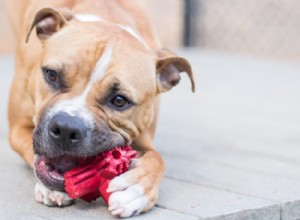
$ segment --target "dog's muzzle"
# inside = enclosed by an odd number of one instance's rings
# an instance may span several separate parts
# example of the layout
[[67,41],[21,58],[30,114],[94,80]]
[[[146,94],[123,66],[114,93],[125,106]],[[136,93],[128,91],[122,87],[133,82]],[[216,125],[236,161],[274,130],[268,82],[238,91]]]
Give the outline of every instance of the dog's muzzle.
[[33,138],[34,151],[36,155],[35,168],[36,175],[43,184],[50,189],[60,191],[64,191],[64,173],[78,165],[78,163],[82,158],[86,158],[94,156],[102,152],[112,149],[113,147],[125,145],[125,139],[117,132],[112,131],[105,120],[100,118],[97,122],[88,117],[83,117],[85,116],[80,110],[71,112],[61,111],[51,111],[51,109],[42,116],[35,130]]

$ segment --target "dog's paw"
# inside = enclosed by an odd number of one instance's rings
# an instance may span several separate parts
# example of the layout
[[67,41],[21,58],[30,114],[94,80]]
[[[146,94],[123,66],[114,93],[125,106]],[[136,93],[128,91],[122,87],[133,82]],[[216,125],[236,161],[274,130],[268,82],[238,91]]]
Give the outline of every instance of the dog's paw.
[[36,183],[34,192],[36,201],[37,201],[44,204],[48,206],[67,206],[71,205],[73,201],[66,193],[55,191],[53,191],[45,187],[42,183],[38,182],[39,183]]
[[107,192],[111,192],[109,200],[109,208],[108,208],[112,215],[120,217],[128,217],[140,214],[141,212],[145,212],[152,208],[155,204],[157,200],[160,181],[159,178],[144,167],[140,161],[140,159],[133,159],[131,162],[130,169],[129,171],[113,179],[108,187]]

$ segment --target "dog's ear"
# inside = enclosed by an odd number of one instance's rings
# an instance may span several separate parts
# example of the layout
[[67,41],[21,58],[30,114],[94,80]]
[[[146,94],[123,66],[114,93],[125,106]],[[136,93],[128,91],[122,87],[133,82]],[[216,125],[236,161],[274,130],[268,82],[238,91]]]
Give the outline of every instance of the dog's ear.
[[195,84],[193,76],[192,69],[188,61],[185,59],[176,55],[176,54],[171,51],[167,49],[162,49],[156,52],[157,56],[156,68],[157,76],[157,84],[158,92],[165,92],[169,90],[174,86],[178,84],[180,80],[180,73],[183,72],[187,73],[188,76],[191,82],[191,88],[194,93],[195,89]]
[[34,28],[36,27],[36,34],[39,39],[44,40],[48,38],[53,34],[59,30],[73,17],[71,12],[69,9],[65,8],[53,9],[55,8],[42,8],[37,12],[30,28],[27,34],[26,39],[26,44],[28,41],[31,33]]

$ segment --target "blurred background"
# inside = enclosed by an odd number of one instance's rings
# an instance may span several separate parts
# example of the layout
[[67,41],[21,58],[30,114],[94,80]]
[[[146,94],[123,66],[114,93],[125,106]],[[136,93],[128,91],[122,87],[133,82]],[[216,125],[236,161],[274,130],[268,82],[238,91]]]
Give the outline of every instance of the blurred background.
[[[157,0],[147,0],[151,13],[159,34],[164,46],[174,48],[185,46],[205,48],[239,54],[246,54],[263,57],[268,57],[294,61],[300,61],[300,15],[299,11],[300,5],[300,1],[296,0],[253,0],[249,1],[243,0]],[[13,40],[5,13],[4,0],[0,0],[0,53],[11,53],[12,49]]]

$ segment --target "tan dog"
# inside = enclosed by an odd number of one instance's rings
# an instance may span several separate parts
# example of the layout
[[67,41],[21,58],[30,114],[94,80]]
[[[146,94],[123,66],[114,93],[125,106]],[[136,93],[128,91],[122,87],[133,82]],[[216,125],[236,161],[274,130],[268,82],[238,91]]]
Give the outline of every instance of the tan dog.
[[192,90],[194,90],[194,83],[190,65],[186,60],[165,49],[161,49],[154,33],[142,0],[109,0],[105,1],[87,0],[63,0],[59,1],[47,0],[8,0],[7,4],[17,41],[15,77],[11,88],[9,108],[10,140],[12,146],[30,166],[34,166],[38,180],[35,190],[36,200],[49,206],[60,206],[69,205],[71,200],[64,192],[64,181],[62,173],[75,166],[78,158],[95,155],[119,145],[130,144],[141,152],[140,158],[133,160],[129,171],[113,180],[108,189],[112,194],[109,201],[109,209],[113,215],[124,217],[132,216],[151,209],[157,201],[159,188],[164,172],[163,158],[155,151],[153,140],[158,114],[160,93],[170,90],[180,79],[179,72],[187,72],[192,84]]

